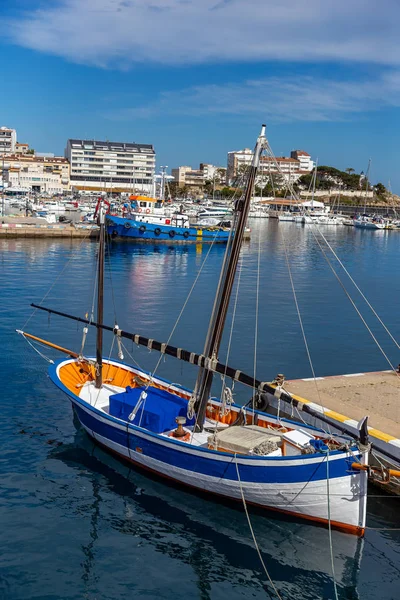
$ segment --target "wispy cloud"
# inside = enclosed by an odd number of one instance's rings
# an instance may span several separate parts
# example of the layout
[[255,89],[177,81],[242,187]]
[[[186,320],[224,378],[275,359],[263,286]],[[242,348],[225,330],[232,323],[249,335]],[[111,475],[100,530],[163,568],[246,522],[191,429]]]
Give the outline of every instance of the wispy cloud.
[[309,76],[273,77],[228,84],[195,86],[178,90],[161,92],[153,102],[143,104],[139,102],[134,106],[118,108],[103,115],[112,120],[128,121],[134,118],[150,118],[161,114],[188,116],[221,115],[250,116],[254,114],[261,115],[269,121],[280,122],[305,121],[313,122],[346,120],[358,113],[369,112],[392,106],[400,106],[400,72],[392,70],[385,73],[373,80],[347,81],[314,78]]
[[301,61],[321,61],[344,60],[391,64],[400,64],[398,27],[400,8],[399,0],[250,0],[55,0],[51,6],[44,5],[25,13],[7,24],[6,28],[15,43],[29,48],[62,56],[72,61],[100,66],[126,67],[143,61],[165,64],[195,64],[211,62],[280,60]]

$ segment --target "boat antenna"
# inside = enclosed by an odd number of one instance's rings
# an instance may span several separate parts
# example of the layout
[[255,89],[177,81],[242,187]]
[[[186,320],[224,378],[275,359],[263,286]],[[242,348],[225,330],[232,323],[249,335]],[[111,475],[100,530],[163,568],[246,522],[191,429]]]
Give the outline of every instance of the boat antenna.
[[[105,216],[103,198],[99,197],[96,208],[95,217],[97,213],[97,223],[100,228],[99,236],[98,257],[98,273],[97,304],[97,322],[103,326],[104,285],[105,236]],[[103,366],[102,362],[103,340],[103,331],[102,327],[97,327],[96,348],[95,379],[95,386],[98,390],[101,388],[103,381],[102,374]]]
[[[233,286],[249,210],[257,175],[261,154],[268,144],[265,135],[265,125],[263,124],[254,150],[252,163],[247,172],[247,184],[243,195],[235,203],[233,223],[225,254],[206,339],[203,353],[208,359],[217,360]],[[196,429],[202,431],[204,422],[206,410],[213,379],[213,372],[206,367],[202,367],[199,371],[194,391],[195,403],[194,407],[197,414]]]

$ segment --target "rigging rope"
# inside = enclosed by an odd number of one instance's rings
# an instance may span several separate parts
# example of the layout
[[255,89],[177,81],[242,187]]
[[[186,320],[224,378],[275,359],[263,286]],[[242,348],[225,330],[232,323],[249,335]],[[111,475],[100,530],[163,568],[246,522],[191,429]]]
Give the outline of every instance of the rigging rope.
[[342,268],[364,300],[377,319],[383,327],[394,343],[400,351],[400,345],[391,333],[383,321],[375,310],[353,278],[339,257],[326,238],[320,229],[318,228],[319,233],[330,250]]
[[[253,411],[252,416],[252,421],[254,425],[255,413],[256,385],[255,384],[256,378],[257,358],[258,336],[259,301],[260,279],[260,269],[261,247],[261,231],[259,227],[258,236],[258,245],[257,268],[256,293],[255,310],[255,322],[254,345],[254,358],[253,377],[254,381],[253,386],[252,407]],[[263,181],[263,164],[261,170],[261,181]]]
[[351,296],[332,265],[325,251],[322,247],[317,237],[313,231],[314,237],[320,249],[327,261],[329,266],[334,274],[340,285],[351,303],[377,346],[395,374],[400,378],[400,374],[398,373],[375,336]]
[[[227,356],[226,363],[228,366],[230,354],[233,334],[234,326],[236,318],[238,299],[241,280],[242,271],[243,263],[243,256],[239,262],[238,278],[235,295],[235,299],[233,309],[231,324],[229,335],[227,351]],[[221,392],[221,398],[223,397],[226,386],[226,371],[221,377],[222,381]],[[216,426],[217,428],[217,421]]]
[[45,360],[51,364],[54,364],[54,361],[39,351],[39,349],[35,347],[35,345],[25,336],[23,331],[20,331],[21,334],[26,341],[32,348],[35,352],[36,352]]
[[328,524],[329,540],[331,563],[332,573],[334,589],[335,596],[335,600],[339,600],[338,595],[335,572],[333,551],[332,536],[331,520],[330,499],[330,495],[329,464],[329,447],[328,447],[326,455],[327,479],[327,498],[328,520]]
[[[297,313],[304,342],[313,378],[314,382],[317,392],[319,400],[320,405],[324,415],[325,414],[325,410],[322,404],[322,400],[320,395],[320,391],[318,385],[311,355],[306,335],[303,322],[297,298],[297,294],[295,288],[293,279],[292,272],[290,265],[289,258],[284,235],[283,230],[281,230],[286,262],[288,270],[290,282],[292,290]],[[328,426],[328,432],[331,433],[329,425]]]
[[[42,304],[54,287],[74,257],[80,251],[83,244],[89,236],[92,230],[88,229],[86,234],[83,237],[78,246],[75,250],[71,255],[67,262],[46,293],[43,297],[38,304]],[[39,309],[35,308],[27,319],[22,328],[24,330],[37,311]]]
[[[318,232],[339,263],[370,309],[398,348],[400,349],[400,346],[384,323],[354,280],[324,236],[317,223],[315,223]],[[339,277],[329,261],[318,240],[312,227],[312,233],[324,255],[329,265],[359,316],[373,339],[390,366],[397,376],[400,376],[400,375],[393,366],[367,324]],[[282,176],[285,176],[279,164],[276,159],[268,142],[267,143],[266,150],[270,155],[275,167]],[[298,199],[298,197],[291,183],[288,186],[292,196]]]
[[268,571],[262,556],[252,525],[248,511],[246,502],[242,486],[237,459],[237,455],[235,452],[234,457],[235,463],[240,492],[243,505],[249,527],[253,540],[254,544],[262,566],[265,573],[278,599],[283,600],[279,593]]

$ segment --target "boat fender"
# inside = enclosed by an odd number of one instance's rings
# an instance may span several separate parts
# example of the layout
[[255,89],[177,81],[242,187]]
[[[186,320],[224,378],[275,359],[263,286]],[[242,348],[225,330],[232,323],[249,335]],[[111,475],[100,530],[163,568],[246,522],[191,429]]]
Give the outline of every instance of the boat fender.
[[189,231],[185,231],[183,234],[183,236],[184,238],[188,238],[189,236]]
[[144,233],[146,231],[146,227],[143,225],[139,227],[139,231],[142,233]]
[[169,235],[171,238],[175,237],[176,233],[174,230],[170,230],[169,233]]
[[147,213],[145,214],[149,214],[150,213],[150,209],[148,207],[145,212]]
[[124,226],[126,229],[130,229],[131,228],[131,224],[128,222],[127,221],[124,225]]
[[260,411],[262,412],[266,412],[269,406],[268,394],[266,393],[257,393],[255,396],[254,400],[255,408]]
[[141,213],[142,211],[142,209],[140,208],[138,208],[138,212]]
[[155,227],[154,234],[157,236],[159,236],[161,232],[161,229],[157,227],[156,229]]

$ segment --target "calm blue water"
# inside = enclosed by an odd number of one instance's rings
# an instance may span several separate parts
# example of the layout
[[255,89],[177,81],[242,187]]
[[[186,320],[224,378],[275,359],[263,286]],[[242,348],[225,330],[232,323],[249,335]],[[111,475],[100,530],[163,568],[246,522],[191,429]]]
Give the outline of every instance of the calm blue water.
[[[127,467],[93,445],[73,420],[70,404],[47,379],[47,365],[15,332],[33,314],[28,304],[46,299],[43,304],[81,315],[90,310],[96,247],[95,243],[28,240],[1,241],[0,251],[2,382],[0,530],[1,565],[0,598],[8,600],[124,600],[138,597],[174,599],[186,597],[206,599],[274,597],[259,564],[243,512],[170,487]],[[291,291],[283,244],[284,233],[299,303],[317,376],[389,368],[338,284],[312,236],[311,229],[274,222],[252,222],[252,242],[244,247],[240,286],[229,363],[251,373],[254,365],[254,324],[259,238],[261,250],[257,376],[266,381],[281,372],[290,378],[311,376]],[[209,248],[133,245],[124,243],[112,245],[108,257],[107,284],[113,283],[113,294],[107,293],[107,322],[114,323],[114,308],[120,327],[166,341]],[[283,599],[334,599],[328,537],[325,529],[253,513],[252,522],[264,559]],[[331,228],[325,234],[396,338],[400,338],[398,300],[400,296],[399,258],[400,234]],[[362,541],[333,531],[333,549],[336,577],[340,599],[397,599],[400,595],[400,532],[370,529]],[[195,290],[172,337],[172,343],[201,352],[224,248],[212,248]],[[24,329],[76,350],[81,346],[81,329],[74,322],[36,312]],[[366,523],[373,528],[400,528],[400,498],[381,497],[381,492],[372,490]],[[159,366],[158,374],[191,387],[197,371],[170,358]],[[350,291],[395,365],[400,362],[395,346],[370,317],[358,293]],[[154,369],[159,355],[128,345],[127,350],[143,368]],[[220,357],[226,359],[231,317]],[[248,399],[249,392],[235,387],[238,399]]]

